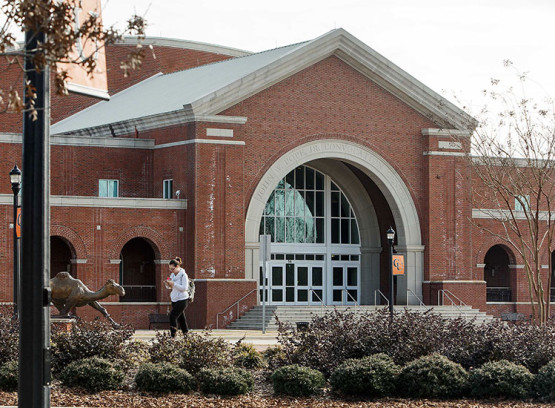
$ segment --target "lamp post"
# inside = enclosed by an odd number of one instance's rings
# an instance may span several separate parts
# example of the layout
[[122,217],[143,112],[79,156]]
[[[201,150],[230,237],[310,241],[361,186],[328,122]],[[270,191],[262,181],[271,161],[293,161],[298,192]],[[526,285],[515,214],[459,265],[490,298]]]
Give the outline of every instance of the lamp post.
[[391,226],[390,226],[386,233],[387,238],[389,245],[389,304],[390,320],[392,323],[393,317],[394,307],[394,295],[393,274],[393,266],[392,262],[393,252],[393,245],[395,234],[395,232]]
[[16,164],[13,169],[9,172],[14,197],[13,198],[13,218],[14,220],[13,229],[13,295],[14,308],[13,315],[15,319],[18,315],[18,305],[17,307],[18,299],[19,277],[19,247],[17,230],[18,196],[21,184],[21,171]]

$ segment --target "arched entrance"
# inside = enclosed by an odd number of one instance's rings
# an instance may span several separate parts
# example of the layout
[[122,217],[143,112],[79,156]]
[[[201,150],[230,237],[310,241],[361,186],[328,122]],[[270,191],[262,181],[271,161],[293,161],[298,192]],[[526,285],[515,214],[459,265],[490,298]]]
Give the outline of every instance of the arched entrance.
[[484,260],[484,279],[486,282],[486,302],[511,302],[512,298],[510,265],[511,261],[508,248],[501,245],[495,245],[487,251]]
[[151,302],[156,301],[156,284],[155,251],[149,242],[143,238],[133,238],[123,246],[120,256],[120,283],[125,289],[126,295],[120,299],[123,302]]
[[72,259],[75,259],[75,251],[71,244],[65,239],[59,236],[50,236],[50,250],[51,254],[50,261],[50,272],[51,278],[55,277],[60,271],[68,272],[75,277],[74,269],[72,263]]
[[[246,278],[258,278],[259,273],[258,244],[259,234],[266,231],[260,228],[268,202],[273,194],[275,198],[280,185],[286,186],[288,176],[296,184],[296,172],[303,173],[305,186],[292,195],[297,197],[307,193],[306,184],[307,168],[322,172],[330,190],[314,190],[314,194],[320,191],[328,204],[328,221],[330,225],[325,229],[325,242],[289,244],[295,249],[305,249],[309,246],[327,245],[323,276],[329,279],[323,283],[323,293],[327,293],[327,303],[334,303],[334,291],[343,286],[341,303],[347,303],[349,289],[345,282],[357,283],[351,289],[351,295],[356,294],[361,304],[374,304],[376,290],[384,290],[380,277],[384,263],[381,259],[381,252],[386,249],[385,230],[381,225],[385,218],[397,231],[397,251],[406,254],[407,275],[397,286],[396,304],[407,303],[407,288],[421,298],[423,275],[423,247],[421,243],[420,224],[412,198],[402,179],[388,163],[373,151],[351,142],[336,140],[312,141],[296,148],[284,155],[273,164],[260,181],[249,204],[246,221]],[[350,244],[349,253],[334,250],[331,232],[333,223],[340,225],[354,224],[358,227],[359,241],[356,245],[351,241],[345,245],[341,241],[336,249],[346,250]],[[333,222],[331,197],[334,190],[338,198],[345,201],[353,215],[348,218],[337,217]],[[339,279],[339,266],[335,273],[335,286],[332,257],[347,264],[341,266],[343,280]],[[375,207],[375,200],[368,185],[372,185],[382,199],[379,208]],[[287,297],[287,275],[282,279],[283,296]],[[298,280],[299,272],[295,266],[289,274]],[[314,226],[318,229],[318,216],[314,216]],[[272,244],[272,252],[278,254],[276,245]],[[359,278],[354,280],[356,267]],[[302,254],[297,251],[288,257]],[[283,276],[288,274],[284,265]],[[310,268],[306,274],[313,276]],[[315,276],[319,283],[318,269]],[[418,302],[412,296],[410,302]],[[304,282],[304,269],[301,276]],[[348,267],[354,267],[350,273]]]

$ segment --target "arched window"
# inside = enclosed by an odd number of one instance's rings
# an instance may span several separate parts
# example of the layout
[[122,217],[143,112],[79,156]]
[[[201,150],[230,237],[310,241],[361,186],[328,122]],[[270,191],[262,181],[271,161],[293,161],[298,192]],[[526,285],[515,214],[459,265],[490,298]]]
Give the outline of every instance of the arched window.
[[50,272],[51,278],[55,277],[61,271],[68,272],[73,275],[71,260],[74,258],[74,252],[70,244],[64,238],[57,236],[50,236],[50,249],[51,253],[50,262]]
[[510,271],[509,267],[510,261],[509,255],[504,247],[500,245],[495,245],[489,249],[485,256],[484,263],[484,279],[486,282],[486,300],[489,302],[510,302],[512,298],[510,276]]
[[120,283],[126,291],[126,295],[120,299],[123,302],[149,302],[156,301],[155,255],[153,248],[148,241],[142,238],[134,238],[127,242],[122,249],[120,257],[121,261],[120,266]]

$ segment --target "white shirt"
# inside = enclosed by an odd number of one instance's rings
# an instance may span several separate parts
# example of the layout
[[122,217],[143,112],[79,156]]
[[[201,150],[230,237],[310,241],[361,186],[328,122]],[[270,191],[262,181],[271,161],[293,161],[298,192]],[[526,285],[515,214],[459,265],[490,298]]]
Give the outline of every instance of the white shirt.
[[189,281],[188,277],[183,268],[180,269],[171,273],[170,278],[174,283],[173,289],[170,293],[171,302],[175,302],[187,299],[189,296],[188,291]]

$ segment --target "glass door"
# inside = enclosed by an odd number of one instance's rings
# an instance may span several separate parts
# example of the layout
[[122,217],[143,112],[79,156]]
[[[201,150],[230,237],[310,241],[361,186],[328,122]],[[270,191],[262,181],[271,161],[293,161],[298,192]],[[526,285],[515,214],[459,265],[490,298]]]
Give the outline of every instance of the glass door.
[[289,263],[271,264],[269,281],[270,285],[269,292],[270,296],[269,301],[271,304],[284,305],[319,305],[325,301],[324,296],[324,262],[306,262],[294,263]]
[[353,264],[353,265],[346,264],[332,263],[332,274],[331,278],[332,284],[331,290],[332,294],[332,304],[337,305],[355,305],[356,303],[360,303],[359,298],[359,284],[360,278],[358,265]]

